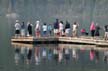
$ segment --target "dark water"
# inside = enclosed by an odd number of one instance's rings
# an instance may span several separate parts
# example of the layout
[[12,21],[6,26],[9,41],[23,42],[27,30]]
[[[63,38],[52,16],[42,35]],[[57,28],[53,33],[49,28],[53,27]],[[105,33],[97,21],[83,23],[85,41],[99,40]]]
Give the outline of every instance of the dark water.
[[[81,50],[77,49],[79,52],[78,51],[79,58],[77,62],[74,62],[71,56],[68,64],[65,64],[64,60],[61,64],[59,63],[56,64],[53,60],[51,61],[46,60],[46,63],[40,62],[40,64],[39,65],[35,65],[34,60],[34,58],[31,64],[27,65],[25,61],[25,63],[21,63],[21,60],[20,63],[17,65],[16,66],[14,58],[15,54],[15,50],[13,45],[12,47],[10,40],[14,32],[14,28],[15,20],[18,19],[21,21],[24,21],[25,23],[29,20],[31,20],[32,24],[35,24],[36,19],[41,21],[41,23],[46,22],[49,24],[54,22],[56,18],[60,18],[59,19],[64,21],[64,23],[67,19],[71,24],[75,21],[78,21],[80,25],[80,28],[86,28],[86,30],[89,30],[89,26],[92,20],[95,22],[97,22],[101,25],[103,26],[103,25],[107,24],[108,20],[108,0],[0,0],[0,71],[39,71],[49,71],[47,70],[54,71],[76,71],[106,71],[108,70],[107,65],[108,67],[108,64],[104,63],[103,58],[103,51],[100,50],[99,52],[100,54],[100,58],[99,63],[96,63],[95,60],[91,62],[89,59],[89,50],[87,50],[86,49],[85,54],[80,53],[80,51]],[[55,46],[58,47],[58,45],[54,45],[50,47],[53,47]],[[48,48],[46,44],[45,46],[46,50]],[[35,46],[34,45],[32,50],[34,50]],[[101,32],[103,33],[103,29]]]

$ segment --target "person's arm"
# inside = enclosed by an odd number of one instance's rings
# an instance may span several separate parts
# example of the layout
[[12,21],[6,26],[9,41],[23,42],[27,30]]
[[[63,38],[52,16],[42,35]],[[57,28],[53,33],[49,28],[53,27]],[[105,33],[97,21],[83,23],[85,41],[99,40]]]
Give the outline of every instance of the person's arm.
[[33,24],[30,25],[33,26]]
[[16,24],[14,26],[16,29]]
[[77,23],[77,26],[79,26],[79,23]]
[[105,31],[105,27],[103,27],[104,32]]

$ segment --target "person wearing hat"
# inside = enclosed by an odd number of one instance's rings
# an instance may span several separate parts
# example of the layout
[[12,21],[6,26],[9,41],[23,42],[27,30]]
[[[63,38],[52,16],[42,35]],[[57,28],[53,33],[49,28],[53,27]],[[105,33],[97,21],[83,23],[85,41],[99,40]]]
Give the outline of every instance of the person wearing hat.
[[19,23],[19,20],[16,20],[15,29],[15,37],[19,37],[20,36],[20,32],[21,26]]

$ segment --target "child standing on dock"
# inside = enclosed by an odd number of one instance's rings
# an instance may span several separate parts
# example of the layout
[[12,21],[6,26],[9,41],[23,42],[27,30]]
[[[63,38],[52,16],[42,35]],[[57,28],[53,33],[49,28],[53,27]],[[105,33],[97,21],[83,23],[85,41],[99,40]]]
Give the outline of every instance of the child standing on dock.
[[29,22],[28,21],[27,27],[28,33],[27,31],[27,36],[32,36],[32,27],[33,25]]
[[43,36],[47,36],[47,24],[45,22],[42,26]]
[[22,22],[21,29],[21,36],[24,37],[25,35],[25,26],[24,22]]
[[20,32],[21,26],[19,23],[19,20],[16,20],[15,29],[15,37],[19,37],[20,36]]
[[48,30],[49,36],[51,36],[53,27],[52,26],[50,23],[48,26]]
[[36,21],[35,31],[36,37],[40,37],[40,21]]

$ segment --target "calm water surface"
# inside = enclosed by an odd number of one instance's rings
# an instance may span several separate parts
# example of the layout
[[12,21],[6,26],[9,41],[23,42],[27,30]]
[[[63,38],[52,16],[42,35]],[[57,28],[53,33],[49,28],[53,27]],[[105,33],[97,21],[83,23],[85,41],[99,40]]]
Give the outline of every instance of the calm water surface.
[[107,71],[108,69],[108,61],[107,63],[108,59],[107,57],[108,55],[108,49],[106,48],[101,48],[89,45],[77,45],[61,44],[36,44],[38,45],[25,44],[13,43],[12,42],[11,49],[10,55],[11,55],[9,59],[10,63],[12,66],[13,67],[9,69],[15,71]]
[[[26,24],[28,20],[31,20],[31,22],[34,26],[36,20],[40,20],[42,25],[43,24],[43,22],[54,24],[56,18],[60,18],[59,19],[64,21],[64,24],[67,19],[72,25],[74,21],[78,21],[79,25],[80,23],[79,31],[81,28],[85,28],[89,33],[89,26],[92,20],[93,21],[99,23],[99,25],[103,27],[104,25],[108,23],[108,0],[62,0],[0,0],[0,71],[108,71],[107,56],[104,56],[108,54],[107,53],[105,50],[106,49],[96,49],[92,50],[92,53],[90,52],[91,50],[90,46],[74,45],[57,45],[59,44],[53,45],[27,45],[19,46],[19,44],[15,45],[11,45],[11,38],[14,32],[14,28],[15,20],[18,19],[22,22],[23,20]],[[102,29],[100,33],[104,33]],[[56,53],[56,55],[53,54]],[[65,49],[62,48],[67,48]],[[87,50],[86,48],[87,46]]]

